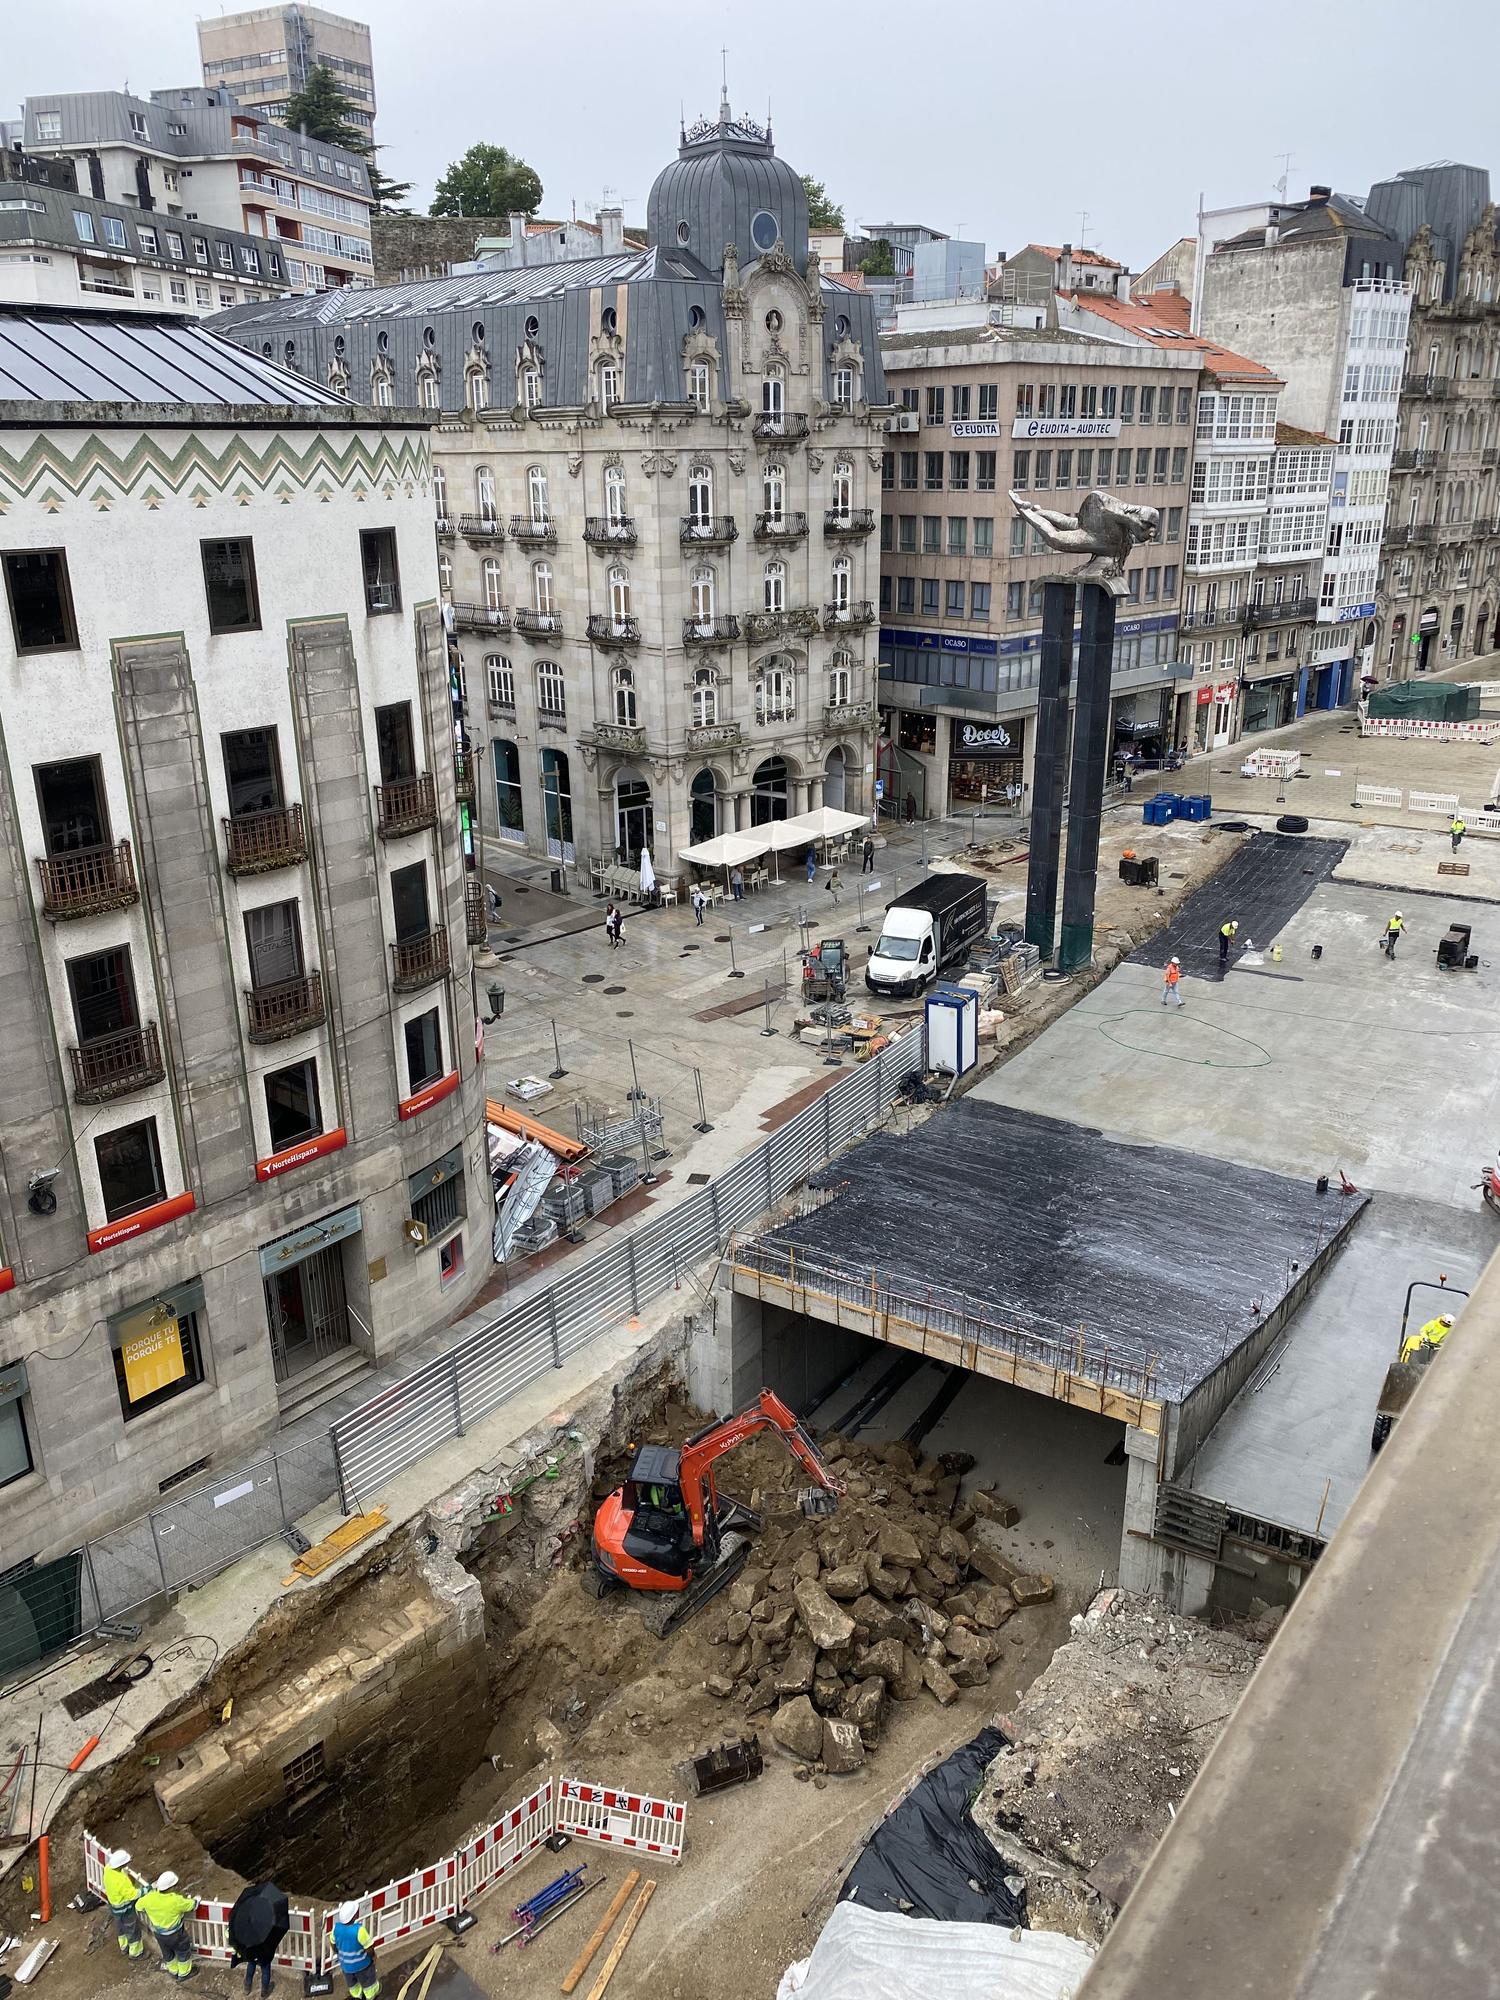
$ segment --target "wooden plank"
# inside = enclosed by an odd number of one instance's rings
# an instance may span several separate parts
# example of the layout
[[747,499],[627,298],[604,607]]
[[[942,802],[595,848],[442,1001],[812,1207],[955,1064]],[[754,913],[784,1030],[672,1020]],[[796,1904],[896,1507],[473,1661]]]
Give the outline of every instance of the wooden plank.
[[595,1932],[575,1962],[561,1986],[561,1991],[565,1996],[572,1993],[585,1973],[640,1879],[640,1869],[632,1869],[616,1893]]
[[388,1524],[384,1507],[377,1507],[369,1512],[352,1517],[297,1558],[290,1574],[283,1581],[285,1587],[300,1579],[316,1577],[362,1541]]
[[648,1879],[643,1885],[599,1974],[586,2000],[601,2000],[656,1887],[655,1879]]
[[426,2000],[443,1948],[442,1943],[435,1943],[427,1951],[398,1990],[396,2000]]

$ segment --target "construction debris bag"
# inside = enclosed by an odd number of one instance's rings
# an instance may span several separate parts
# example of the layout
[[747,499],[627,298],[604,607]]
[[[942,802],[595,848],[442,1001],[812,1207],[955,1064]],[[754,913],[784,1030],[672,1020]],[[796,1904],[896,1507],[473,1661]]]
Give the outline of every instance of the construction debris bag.
[[970,1817],[969,1802],[978,1793],[985,1770],[1009,1741],[998,1728],[988,1727],[928,1774],[883,1820],[853,1866],[840,1893],[840,1902],[855,1901],[866,1908],[954,1923],[1023,1926],[1027,1923],[1024,1882],[1008,1872],[1004,1861]]
[[950,1924],[864,1909],[852,1902],[837,1905],[809,1958],[789,1966],[777,1990],[777,2000],[1073,2000],[1093,1958],[1092,1949],[1062,1934],[1027,1930],[1017,1933],[989,1924]]

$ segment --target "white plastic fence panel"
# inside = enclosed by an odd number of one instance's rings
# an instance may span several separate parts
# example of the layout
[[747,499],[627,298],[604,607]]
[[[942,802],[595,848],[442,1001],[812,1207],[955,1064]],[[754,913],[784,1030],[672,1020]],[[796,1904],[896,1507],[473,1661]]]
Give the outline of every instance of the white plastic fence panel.
[[228,1926],[232,1903],[214,1900],[202,1900],[186,1925],[187,1934],[195,1956],[211,1962],[228,1964],[234,1955],[228,1936]]
[[1469,832],[1485,835],[1500,835],[1500,814],[1479,812],[1471,815],[1466,822]]
[[275,1956],[274,1963],[277,1967],[308,1973],[318,1971],[320,1962],[320,1928],[316,1910],[311,1908],[292,1906],[289,1910],[289,1930]]
[[110,1849],[85,1829],[82,1836],[84,1852],[86,1885],[94,1895],[103,1898],[103,1873]]
[[675,1862],[681,1858],[685,1828],[685,1804],[638,1793],[564,1778],[558,1784],[557,1829],[579,1839],[650,1854]]
[[[397,1879],[360,1900],[360,1918],[378,1949],[437,1925],[456,1911],[457,1859],[452,1854],[439,1862]],[[337,1960],[332,1938],[334,1914],[331,1910],[325,1918],[325,1963],[332,1964]]]
[[456,1893],[457,1909],[466,1909],[485,1891],[534,1853],[554,1831],[554,1786],[550,1777],[544,1785],[461,1846],[455,1857],[458,1874]]
[[1355,790],[1355,805],[1369,805],[1400,809],[1403,801],[1402,788],[1363,784],[1357,784]]
[[1457,794],[1443,794],[1412,789],[1407,791],[1407,806],[1410,811],[1439,814],[1450,819],[1457,813],[1459,800]]

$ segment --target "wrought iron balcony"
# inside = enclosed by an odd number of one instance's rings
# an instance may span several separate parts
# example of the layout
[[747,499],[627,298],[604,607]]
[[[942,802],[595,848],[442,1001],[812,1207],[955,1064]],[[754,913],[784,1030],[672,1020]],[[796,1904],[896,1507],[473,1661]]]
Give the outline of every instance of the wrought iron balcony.
[[396,780],[375,787],[378,829],[381,838],[401,837],[434,826],[438,817],[434,782],[431,773],[423,773],[409,778]]
[[590,640],[601,646],[621,648],[634,646],[640,643],[641,635],[639,622],[632,616],[615,617],[607,613],[591,613],[587,620],[587,634]]
[[638,724],[622,724],[601,719],[596,721],[581,740],[591,742],[606,751],[636,754],[644,753],[648,747],[647,730]]
[[1393,455],[1393,469],[1400,470],[1426,471],[1434,468],[1438,458],[1437,452],[1429,449],[1403,448],[1395,451]]
[[730,613],[707,618],[685,618],[683,626],[683,639],[686,646],[715,646],[736,641],[740,636],[740,624],[738,618]]
[[532,637],[561,637],[563,628],[560,615],[554,612],[545,612],[518,606],[513,615],[513,626],[516,632]]
[[443,515],[436,516],[435,526],[437,535],[440,539],[452,539],[457,531],[457,525],[454,517]]
[[846,603],[831,603],[824,606],[824,630],[868,628],[875,620],[875,610],[872,600],[852,600]]
[[325,995],[321,974],[315,971],[307,975],[245,990],[248,1021],[248,1039],[253,1043],[273,1042],[322,1025],[325,1018]]
[[511,536],[515,541],[528,545],[553,544],[557,539],[557,525],[554,518],[539,518],[528,515],[513,515],[511,521]]
[[1438,525],[1432,522],[1397,524],[1388,529],[1386,539],[1393,546],[1430,543],[1437,539]]
[[156,1024],[149,1023],[89,1039],[69,1051],[73,1075],[75,1101],[82,1103],[102,1103],[161,1082],[164,1074]]
[[800,511],[771,513],[762,511],[755,515],[753,533],[756,541],[792,542],[805,537],[809,531],[806,513]]
[[824,726],[835,729],[860,727],[869,722],[873,713],[873,703],[866,701],[852,701],[839,703],[830,702],[824,705]]
[[417,938],[391,944],[393,990],[400,992],[415,991],[442,980],[449,970],[448,934],[445,928],[437,928]]
[[785,610],[765,610],[748,613],[744,621],[746,635],[753,643],[784,636],[812,637],[819,630],[819,622],[817,610],[811,606]]
[[1403,394],[1426,398],[1444,398],[1451,395],[1453,385],[1451,377],[1428,374],[1409,376],[1403,387]]
[[1500,461],[1500,449],[1491,446],[1483,449],[1480,455],[1482,468],[1494,468]]
[[787,412],[775,416],[764,412],[754,417],[753,434],[758,441],[794,443],[805,439],[809,432],[809,420],[806,414]]
[[689,725],[685,733],[686,745],[691,751],[711,751],[738,746],[742,740],[741,724],[737,721],[727,720],[710,723]]
[[1272,625],[1304,622],[1315,618],[1318,608],[1317,599],[1304,595],[1274,603],[1252,604],[1245,609],[1243,622],[1246,632]]
[[681,517],[680,540],[684,547],[714,548],[726,546],[737,538],[737,526],[733,515],[696,516]]
[[832,508],[824,511],[824,535],[829,538],[849,538],[860,537],[870,533],[876,524],[874,510],[869,507],[853,507],[844,509]]
[[458,799],[472,804],[475,796],[475,777],[472,756],[467,750],[461,750],[454,753],[455,794]]
[[393,582],[367,582],[365,588],[367,612],[372,615],[396,612],[400,610],[400,597],[399,586]]
[[1237,603],[1181,613],[1179,619],[1179,629],[1184,631],[1203,630],[1237,625],[1241,623],[1245,607]]
[[504,541],[504,528],[498,517],[492,514],[459,515],[457,522],[458,531],[465,539],[487,543]]
[[222,819],[226,854],[226,870],[233,875],[254,875],[302,863],[308,851],[301,804],[287,806],[237,815]]
[[85,917],[128,907],[140,899],[129,841],[114,844],[68,850],[37,862],[40,877],[43,915],[53,921]]
[[465,880],[465,916],[466,940],[472,946],[486,945],[488,938],[488,923],[486,885],[480,877],[473,875]]
[[633,517],[590,516],[586,518],[584,536],[586,542],[603,546],[633,546],[638,540],[637,524]]
[[511,624],[510,612],[504,607],[462,603],[453,605],[455,627],[460,630],[489,631],[507,631]]

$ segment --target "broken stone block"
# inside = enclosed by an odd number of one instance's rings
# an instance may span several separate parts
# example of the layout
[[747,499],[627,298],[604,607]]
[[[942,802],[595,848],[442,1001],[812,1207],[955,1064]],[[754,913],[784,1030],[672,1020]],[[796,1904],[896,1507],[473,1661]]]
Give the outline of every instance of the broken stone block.
[[761,1629],[768,1644],[774,1647],[785,1643],[792,1631],[796,1616],[794,1607],[791,1603],[778,1604],[771,1600],[765,1600],[773,1605],[762,1622]]
[[870,1736],[864,1732],[878,1731],[884,1716],[887,1700],[886,1684],[884,1680],[872,1674],[844,1692],[839,1711],[844,1719],[859,1726],[868,1746]]
[[821,1566],[819,1555],[812,1551],[807,1551],[797,1557],[793,1565],[794,1575],[799,1580],[816,1580]]
[[939,1530],[935,1549],[939,1555],[959,1568],[967,1567],[970,1555],[970,1547],[967,1537],[948,1524],[944,1524]]
[[886,1601],[896,1601],[910,1588],[910,1573],[907,1569],[887,1567],[877,1559],[866,1565],[870,1590],[876,1597]]
[[909,1569],[914,1568],[922,1562],[922,1550],[914,1535],[904,1528],[894,1523],[887,1523],[881,1526],[877,1535],[875,1547],[882,1562]]
[[922,1675],[923,1682],[941,1706],[949,1706],[957,1697],[959,1687],[944,1667],[930,1659],[923,1664]]
[[982,1657],[954,1660],[948,1671],[955,1685],[960,1688],[972,1688],[986,1685],[988,1677],[988,1664]]
[[822,1588],[835,1600],[841,1602],[851,1602],[865,1593],[866,1573],[864,1564],[845,1563],[824,1573],[821,1579]]
[[725,1625],[725,1641],[735,1646],[745,1639],[750,1630],[751,1620],[749,1612],[736,1610],[730,1612]]
[[857,1599],[848,1607],[858,1626],[867,1629],[871,1644],[887,1638],[904,1638],[908,1629],[907,1622],[902,1614],[894,1608],[867,1594]]
[[997,1630],[1014,1612],[1016,1605],[1008,1586],[990,1585],[974,1593],[974,1617],[977,1624],[987,1630]]
[[936,1478],[930,1473],[922,1473],[914,1476],[911,1482],[911,1490],[914,1495],[921,1496],[929,1496],[935,1493],[937,1482]]
[[925,1601],[915,1599],[910,1606],[912,1617],[934,1637],[942,1640],[947,1634],[951,1621],[945,1613]]
[[903,1647],[902,1670],[895,1680],[889,1683],[890,1694],[896,1700],[904,1702],[915,1701],[922,1691],[924,1683],[921,1663],[910,1648]]
[[1007,1586],[1021,1573],[1018,1567],[985,1543],[975,1540],[971,1546],[969,1568],[992,1584]]
[[761,1569],[746,1569],[728,1588],[726,1599],[730,1612],[742,1612],[748,1614],[767,1589],[768,1571]]
[[810,1762],[821,1754],[823,1740],[823,1720],[804,1693],[784,1702],[777,1710],[770,1724],[773,1740],[792,1755]]
[[[957,1586],[959,1575],[957,1566],[942,1556],[934,1553],[925,1566],[926,1573],[936,1580],[939,1589],[933,1593],[936,1598],[945,1590],[950,1590]],[[922,1575],[922,1571],[914,1572],[914,1581]]]
[[1044,1574],[1013,1577],[1010,1583],[1010,1591],[1018,1606],[1024,1607],[1049,1601],[1054,1597],[1054,1579]]
[[812,1685],[815,1667],[815,1653],[811,1641],[799,1638],[790,1648],[784,1662],[775,1672],[774,1681],[778,1693],[789,1696],[807,1692]]
[[747,1695],[745,1706],[747,1715],[755,1715],[774,1707],[779,1699],[774,1677],[765,1675],[753,1683]]
[[955,1659],[976,1659],[987,1663],[988,1655],[987,1642],[972,1631],[955,1623],[946,1634],[943,1642],[948,1655]]
[[933,1497],[934,1510],[944,1514],[950,1514],[957,1500],[960,1481],[958,1474],[948,1474],[938,1480]]
[[857,1725],[851,1722],[825,1717],[823,1723],[822,1761],[826,1772],[832,1775],[846,1775],[860,1768],[864,1761],[864,1745]]
[[739,1646],[728,1649],[726,1656],[721,1663],[722,1671],[733,1679],[741,1679],[750,1668],[750,1645],[743,1641]]
[[964,1617],[974,1621],[977,1614],[976,1599],[972,1593],[966,1590],[944,1598],[941,1608],[952,1618]]
[[863,1678],[876,1677],[884,1684],[892,1683],[902,1675],[907,1649],[900,1640],[889,1638],[881,1641],[869,1648],[858,1661],[858,1670]]
[[1017,1524],[1021,1518],[1020,1510],[1016,1505],[988,1491],[978,1490],[970,1496],[971,1504],[979,1515],[994,1522],[1003,1527],[1011,1527]]
[[848,1642],[853,1636],[854,1620],[815,1581],[804,1579],[795,1586],[794,1598],[798,1619],[815,1646],[821,1650],[836,1648]]
[[750,1665],[753,1670],[759,1670],[768,1665],[772,1657],[772,1649],[760,1628],[755,1628],[750,1639]]
[[831,1680],[815,1682],[811,1695],[813,1705],[821,1714],[839,1714],[844,1691],[844,1683],[837,1677]]
[[797,1579],[791,1563],[786,1562],[772,1569],[768,1579],[768,1588],[773,1593],[788,1596]]
[[951,1513],[950,1524],[955,1531],[967,1537],[978,1517],[973,1506],[967,1502],[960,1502]]
[[704,1685],[707,1692],[719,1699],[727,1699],[733,1694],[735,1683],[730,1676],[719,1674],[712,1674],[705,1679]]

